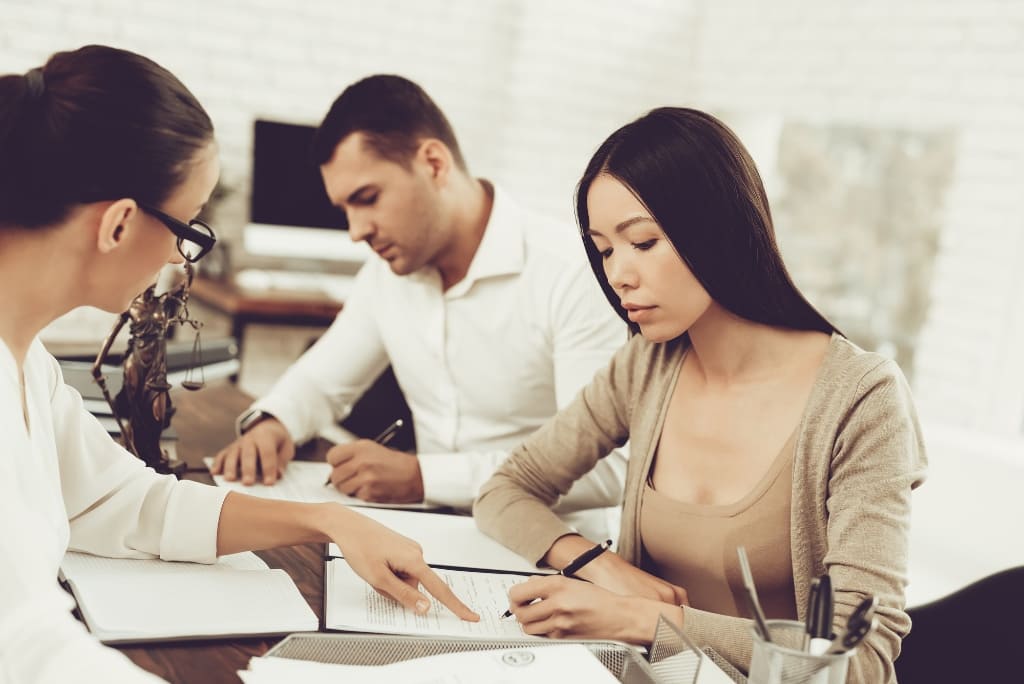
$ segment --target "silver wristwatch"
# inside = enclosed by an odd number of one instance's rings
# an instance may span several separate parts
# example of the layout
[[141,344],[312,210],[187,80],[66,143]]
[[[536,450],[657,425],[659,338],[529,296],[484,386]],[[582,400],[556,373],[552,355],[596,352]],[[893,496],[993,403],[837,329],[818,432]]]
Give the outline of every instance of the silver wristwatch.
[[259,409],[252,409],[239,417],[236,423],[236,429],[239,436],[243,434],[251,428],[257,423],[265,418],[272,418],[272,415]]

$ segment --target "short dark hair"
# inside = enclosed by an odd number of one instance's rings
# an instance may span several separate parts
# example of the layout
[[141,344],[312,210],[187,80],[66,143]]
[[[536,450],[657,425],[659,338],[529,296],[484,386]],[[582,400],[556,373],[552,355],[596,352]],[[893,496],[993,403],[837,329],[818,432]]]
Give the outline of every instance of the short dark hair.
[[317,165],[323,165],[329,161],[339,143],[353,133],[362,133],[366,143],[378,156],[408,168],[412,158],[422,141],[428,138],[436,138],[448,147],[458,167],[465,171],[467,167],[450,123],[440,109],[421,87],[409,80],[395,75],[373,75],[348,86],[334,102],[314,136],[312,154]]
[[93,44],[76,50],[56,53],[43,66],[24,75],[0,76],[0,226],[40,227],[60,222],[75,204],[129,197],[159,207],[186,178],[191,159],[214,138],[212,121],[195,98],[175,76],[148,58],[128,51]]
[[735,315],[758,323],[792,329],[838,332],[800,293],[788,274],[777,245],[767,198],[753,159],[732,131],[715,117],[694,109],[663,107],[654,110],[614,132],[594,153],[577,188],[576,207],[578,221],[590,264],[612,306],[635,333],[640,329],[630,320],[605,276],[601,257],[587,233],[590,223],[586,199],[593,180],[600,174],[608,174],[623,183],[651,213],[690,270],[714,300]]

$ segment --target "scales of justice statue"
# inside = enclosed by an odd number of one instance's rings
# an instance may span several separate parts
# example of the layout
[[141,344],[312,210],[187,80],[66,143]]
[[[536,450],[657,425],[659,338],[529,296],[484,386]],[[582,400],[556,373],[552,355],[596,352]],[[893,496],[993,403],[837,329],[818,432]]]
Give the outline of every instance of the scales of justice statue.
[[[196,332],[191,365],[181,386],[188,390],[198,390],[204,385],[202,375],[197,382],[192,375],[194,367],[201,364],[199,333],[202,324],[190,317],[187,304],[194,271],[191,263],[185,262],[185,279],[162,294],[156,295],[156,284],[152,285],[134,299],[128,310],[122,313],[104,342],[92,368],[92,374],[120,427],[122,445],[158,473],[172,473],[179,477],[185,472],[186,463],[171,459],[160,444],[161,433],[170,425],[174,411],[169,392],[171,388],[167,378],[166,347],[168,332],[173,325],[188,325]],[[129,324],[129,337],[123,359],[123,385],[115,397],[110,396],[101,368],[115,339],[125,325]]]

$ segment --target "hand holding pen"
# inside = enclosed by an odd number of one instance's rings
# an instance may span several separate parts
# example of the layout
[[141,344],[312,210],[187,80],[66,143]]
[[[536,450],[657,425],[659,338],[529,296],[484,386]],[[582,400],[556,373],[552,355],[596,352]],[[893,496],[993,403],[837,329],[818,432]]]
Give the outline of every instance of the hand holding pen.
[[[561,570],[557,574],[568,578],[579,579],[575,574],[577,572],[587,564],[610,548],[613,540],[609,539],[604,542],[597,544],[575,558]],[[509,608],[500,617],[504,619],[512,616],[513,612]],[[535,602],[540,599],[535,599]]]
[[[399,418],[393,422],[372,440],[382,446],[386,446],[395,436],[404,424],[403,419]],[[329,476],[323,486],[330,486],[332,483],[331,477]]]
[[342,493],[368,502],[391,504],[422,503],[425,498],[424,480],[419,457],[414,453],[408,453],[388,448],[381,443],[389,441],[402,423],[397,421],[373,441],[364,439],[334,446],[326,453],[326,459],[333,467],[329,479],[336,489]]

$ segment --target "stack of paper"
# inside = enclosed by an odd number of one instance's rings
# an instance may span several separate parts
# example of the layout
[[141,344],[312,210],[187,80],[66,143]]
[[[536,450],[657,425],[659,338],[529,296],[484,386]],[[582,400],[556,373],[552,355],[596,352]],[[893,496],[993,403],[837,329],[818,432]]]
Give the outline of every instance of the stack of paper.
[[61,564],[61,574],[75,596],[87,628],[103,642],[116,643],[158,640],[286,634],[298,631],[318,631],[318,619],[284,570],[271,569],[255,555],[249,552],[223,557],[213,565],[167,562],[159,560],[113,559],[69,552]]
[[245,684],[288,684],[299,681],[309,684],[335,684],[339,682],[359,682],[363,684],[478,684],[485,681],[491,684],[564,684],[568,681],[586,682],[590,684],[611,684],[618,681],[585,646],[577,644],[553,644],[536,647],[450,653],[388,664],[363,666],[328,664],[274,657],[252,658],[247,671],[239,671],[239,676]]

